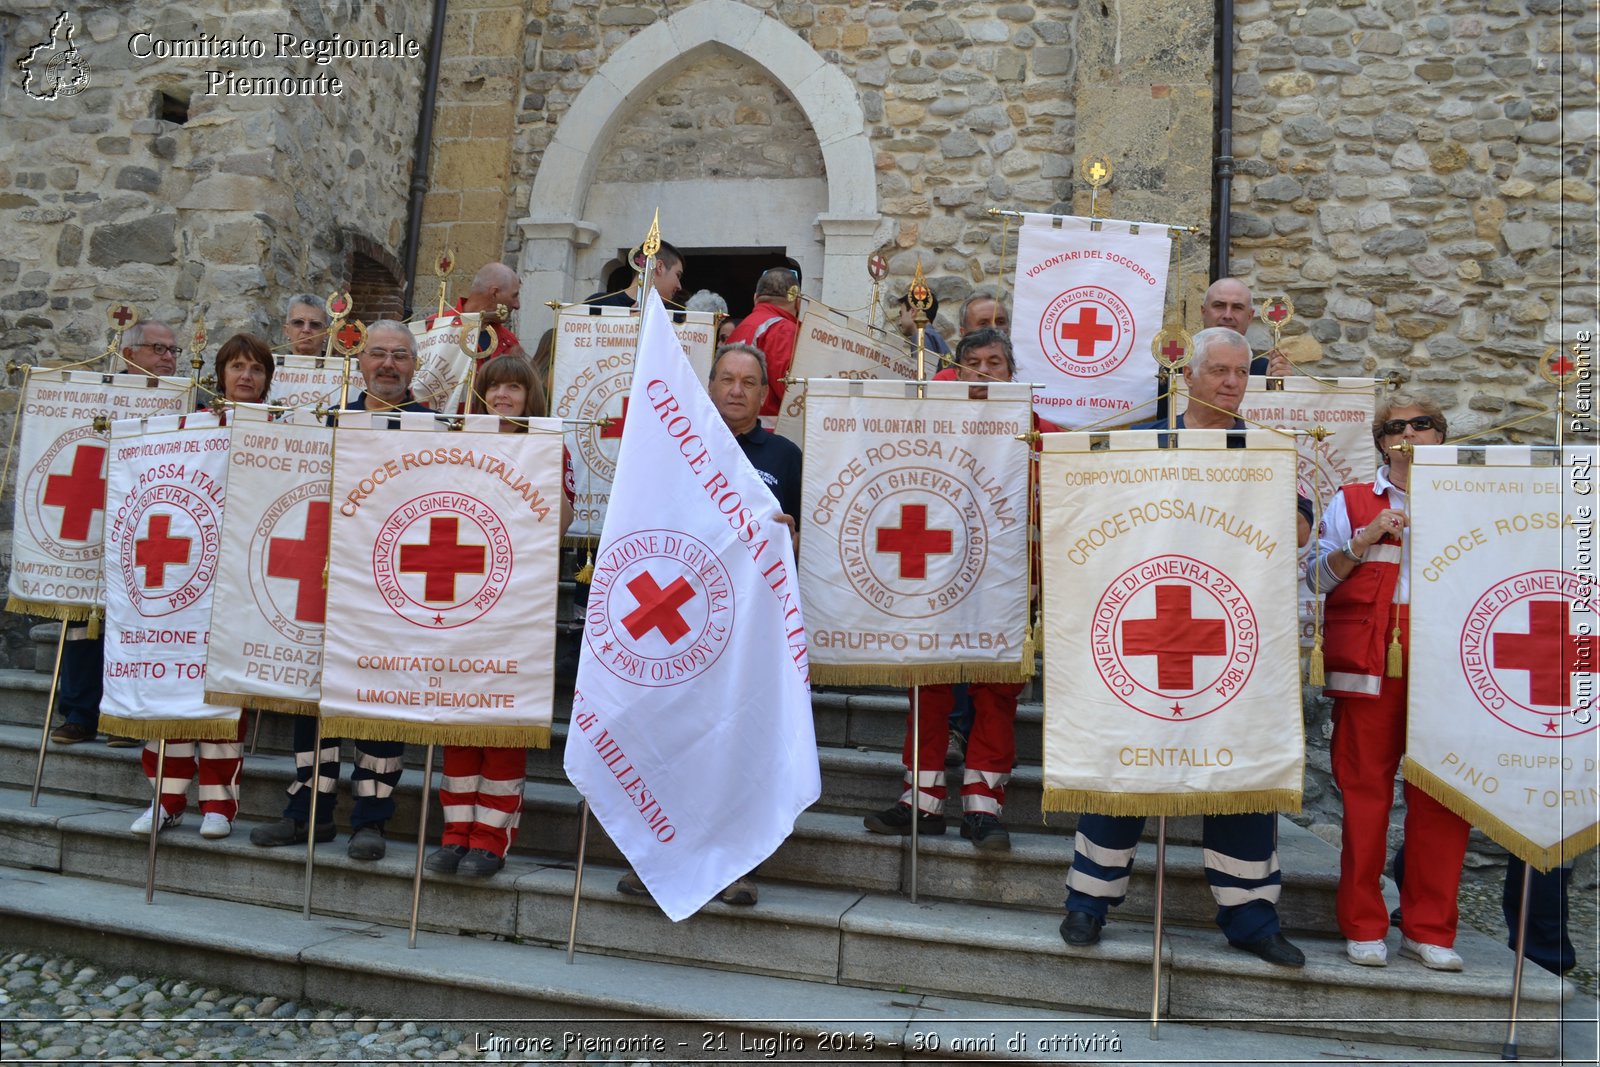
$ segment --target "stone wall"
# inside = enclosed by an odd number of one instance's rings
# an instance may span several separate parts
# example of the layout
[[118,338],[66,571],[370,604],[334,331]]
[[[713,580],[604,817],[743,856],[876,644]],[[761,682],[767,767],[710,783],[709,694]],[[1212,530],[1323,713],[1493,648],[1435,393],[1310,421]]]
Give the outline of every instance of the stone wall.
[[[305,0],[205,17],[173,5],[89,2],[72,6],[76,44],[89,70],[88,88],[74,95],[39,101],[24,94],[15,63],[49,36],[62,5],[18,0],[1,19],[6,72],[0,88],[0,229],[8,238],[0,252],[0,346],[5,358],[34,363],[86,360],[103,350],[109,338],[105,308],[122,299],[136,304],[148,318],[167,320],[185,340],[197,314],[205,313],[213,351],[227,335],[245,328],[276,339],[283,297],[299,291],[327,292],[346,283],[355,257],[393,267],[402,242],[422,61],[336,60],[320,67],[313,59],[272,57],[275,32],[291,32],[300,38],[382,38],[400,31],[426,44],[431,7],[420,0],[324,5]],[[337,75],[346,84],[342,95],[281,97],[207,94],[208,68],[254,77]],[[161,40],[193,40],[200,34],[266,41],[266,59],[142,58],[129,51],[130,38],[142,30]],[[0,388],[0,434],[10,439],[18,391]],[[0,662],[12,665],[20,620],[10,618]],[[0,545],[9,554],[10,495],[0,502]]]
[[[1408,0],[1303,4],[1295,0],[1242,0],[1238,3],[1233,267],[1261,297],[1287,291],[1297,307],[1288,349],[1319,374],[1399,374],[1404,381],[1440,394],[1457,437],[1499,425],[1553,401],[1553,390],[1536,375],[1538,357],[1578,325],[1593,325],[1595,277],[1595,26],[1593,8],[1573,0],[1449,0],[1427,5]],[[1494,438],[1550,443],[1554,421],[1546,416]]]

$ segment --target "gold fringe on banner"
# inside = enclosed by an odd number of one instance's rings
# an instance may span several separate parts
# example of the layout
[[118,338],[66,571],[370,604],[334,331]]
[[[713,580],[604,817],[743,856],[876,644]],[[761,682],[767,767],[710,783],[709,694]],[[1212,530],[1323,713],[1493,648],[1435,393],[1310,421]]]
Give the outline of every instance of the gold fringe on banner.
[[288,698],[220,692],[207,689],[204,694],[207,703],[221,705],[239,705],[251,710],[262,710],[291,714],[315,716],[320,709],[317,703]]
[[94,605],[65,604],[27,600],[10,594],[4,610],[11,613],[32,615],[48,619],[75,623],[88,621],[94,610]]
[[1546,872],[1562,864],[1573,860],[1600,844],[1600,823],[1592,824],[1550,847],[1539,846],[1410,757],[1406,756],[1401,764],[1404,779],[1474,826],[1498,844],[1540,872]]
[[352,738],[357,740],[398,741],[422,745],[432,744],[488,747],[549,749],[551,742],[551,729],[547,726],[525,726],[416,723],[342,716],[324,716],[322,730],[324,737]]
[[1111,792],[1096,790],[1053,788],[1046,787],[1041,800],[1041,811],[1046,812],[1089,812],[1114,816],[1173,816],[1260,813],[1297,813],[1301,811],[1301,792],[1296,789],[1275,789],[1223,792],[1185,793]]
[[1026,682],[1032,675],[1033,658],[1029,656],[1024,662],[1004,664],[990,663],[898,664],[810,664],[810,679],[813,684],[856,686],[906,686],[984,682],[1009,683]]
[[108,734],[125,736],[143,740],[194,741],[215,741],[232,742],[238,739],[239,717],[200,719],[157,719],[127,718],[102,712],[99,722],[101,731]]

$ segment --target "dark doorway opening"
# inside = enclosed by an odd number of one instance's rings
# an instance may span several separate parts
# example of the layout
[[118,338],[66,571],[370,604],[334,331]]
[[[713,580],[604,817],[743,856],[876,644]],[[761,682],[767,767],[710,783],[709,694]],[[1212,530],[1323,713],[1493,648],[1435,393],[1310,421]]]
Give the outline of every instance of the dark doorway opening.
[[[784,248],[681,248],[686,260],[680,303],[704,288],[719,294],[726,300],[733,318],[742,318],[753,309],[753,293],[760,275],[771,267],[788,267],[799,272],[798,262],[786,256]],[[625,288],[629,284],[630,272],[624,261],[627,251],[621,251],[606,274],[605,291],[610,292]]]

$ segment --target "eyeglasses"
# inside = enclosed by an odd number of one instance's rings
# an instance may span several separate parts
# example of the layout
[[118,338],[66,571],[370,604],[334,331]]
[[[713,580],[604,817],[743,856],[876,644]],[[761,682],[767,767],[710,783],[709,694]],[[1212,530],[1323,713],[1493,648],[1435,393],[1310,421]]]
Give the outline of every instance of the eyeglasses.
[[399,363],[408,362],[415,358],[414,354],[406,349],[390,349],[370,348],[365,351],[364,355],[379,363],[389,360]]
[[309,329],[321,330],[326,328],[326,322],[317,320],[311,320],[297,318],[288,320],[288,325],[302,329],[311,328]]
[[1420,432],[1438,428],[1434,417],[1427,415],[1422,415],[1406,419],[1393,419],[1384,423],[1382,427],[1384,435],[1391,436],[1403,433],[1407,425]]
[[155,343],[141,343],[132,347],[150,349],[158,354],[168,354],[176,356],[181,353],[182,349],[178,346],[174,345]]

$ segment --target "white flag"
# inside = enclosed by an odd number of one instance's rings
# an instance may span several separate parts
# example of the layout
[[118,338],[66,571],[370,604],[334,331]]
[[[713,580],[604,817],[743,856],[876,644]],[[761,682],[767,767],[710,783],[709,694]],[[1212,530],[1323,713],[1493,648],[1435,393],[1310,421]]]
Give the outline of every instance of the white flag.
[[[914,353],[908,352],[902,338],[872,328],[816,303],[808,303],[799,323],[788,376],[797,379],[787,388],[772,430],[805,448],[807,378],[836,378],[853,380],[916,379],[918,367]],[[930,376],[937,357],[929,361]]]
[[647,300],[610,507],[596,557],[565,757],[565,770],[669,918],[680,921],[771,854],[791,832],[796,816],[820,796],[820,776],[809,695],[806,641],[790,535],[775,519],[781,510],[715,409],[675,337],[653,289]]
[[477,356],[486,356],[492,353],[487,332],[479,329],[481,314],[474,312],[465,313],[447,310],[443,315],[409,324],[417,345],[417,362],[412,384],[412,393],[416,401],[438,412],[453,413],[459,410],[466,399],[468,372]]
[[[355,399],[365,388],[357,361],[354,357],[288,354],[277,355],[269,402],[278,407],[339,409],[344,402]],[[343,381],[347,366],[351,378],[347,388]]]
[[1114,220],[1027,214],[1019,235],[1015,282],[1016,306],[1012,339],[1016,349],[1017,380],[1042,384],[1033,406],[1041,416],[1067,429],[1129,424],[1154,415],[1156,364],[1149,344],[1162,327],[1171,243],[1166,226]]

